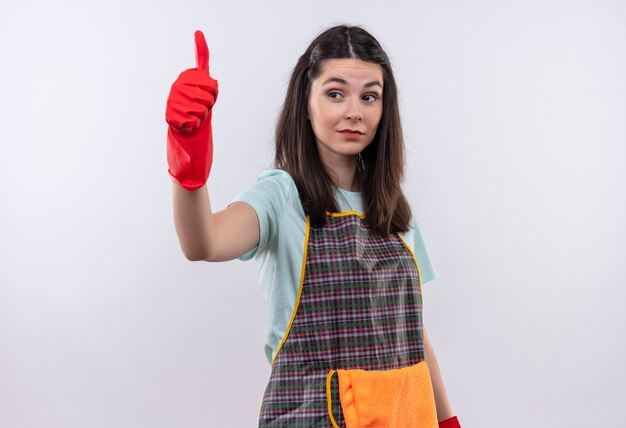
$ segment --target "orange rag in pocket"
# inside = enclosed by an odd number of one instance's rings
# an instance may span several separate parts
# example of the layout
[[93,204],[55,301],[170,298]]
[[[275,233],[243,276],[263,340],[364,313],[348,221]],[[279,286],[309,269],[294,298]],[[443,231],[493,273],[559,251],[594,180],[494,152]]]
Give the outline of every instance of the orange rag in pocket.
[[340,400],[347,428],[437,428],[438,426],[434,396],[428,366],[424,360],[419,363],[405,368],[383,371],[347,370],[337,369]]

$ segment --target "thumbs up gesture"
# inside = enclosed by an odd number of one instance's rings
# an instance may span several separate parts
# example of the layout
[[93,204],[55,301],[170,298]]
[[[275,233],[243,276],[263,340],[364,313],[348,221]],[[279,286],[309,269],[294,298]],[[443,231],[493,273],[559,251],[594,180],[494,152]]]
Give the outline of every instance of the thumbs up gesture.
[[211,119],[213,106],[217,98],[218,92],[218,82],[209,76],[209,51],[202,31],[195,31],[196,57],[196,67],[183,71],[172,85],[167,101],[165,118],[168,124],[167,139],[167,158],[171,177],[187,190],[195,190],[203,186],[207,181],[212,164],[213,152]]

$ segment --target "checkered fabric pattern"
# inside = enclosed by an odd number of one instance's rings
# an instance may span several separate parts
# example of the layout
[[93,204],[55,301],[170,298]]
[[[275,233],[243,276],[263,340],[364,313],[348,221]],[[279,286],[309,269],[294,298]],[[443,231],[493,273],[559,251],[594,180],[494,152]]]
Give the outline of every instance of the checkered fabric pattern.
[[[420,292],[419,272],[412,254],[396,234],[386,239],[370,232],[364,220],[356,214],[328,216],[326,226],[309,228],[304,279],[298,307],[289,332],[272,366],[272,372],[265,393],[259,419],[259,427],[331,427],[326,392],[326,378],[331,369],[391,370],[414,365],[424,359],[422,332],[422,300]],[[335,375],[331,382],[333,415],[340,428],[345,426],[338,397],[338,387]]]

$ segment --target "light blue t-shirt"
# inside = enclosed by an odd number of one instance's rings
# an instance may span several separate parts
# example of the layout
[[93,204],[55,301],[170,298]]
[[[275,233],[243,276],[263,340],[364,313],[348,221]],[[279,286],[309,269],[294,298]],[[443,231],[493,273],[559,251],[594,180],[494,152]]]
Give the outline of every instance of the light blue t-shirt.
[[[303,265],[306,219],[294,181],[286,171],[275,169],[263,171],[255,183],[235,197],[232,202],[241,201],[250,205],[258,215],[260,236],[259,245],[239,258],[245,261],[254,257],[257,262],[260,283],[266,306],[265,351],[268,361],[272,361],[280,343],[287,330],[296,303]],[[418,264],[422,284],[434,279],[435,275],[416,220],[412,217],[410,231],[400,234],[414,254]],[[335,188],[335,196],[341,212],[355,211],[362,215],[364,213],[360,193]]]

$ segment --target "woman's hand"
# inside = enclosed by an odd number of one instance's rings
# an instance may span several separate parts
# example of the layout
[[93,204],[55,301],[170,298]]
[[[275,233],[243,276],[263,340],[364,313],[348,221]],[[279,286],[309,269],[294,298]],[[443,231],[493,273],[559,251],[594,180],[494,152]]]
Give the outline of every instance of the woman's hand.
[[209,51],[202,31],[195,31],[196,59],[196,68],[186,70],[182,72],[172,86],[167,101],[165,118],[168,124],[167,139],[167,157],[170,176],[183,187],[188,190],[195,190],[203,186],[207,181],[212,164],[213,152],[211,119],[212,115],[212,108],[217,98],[218,92],[218,82],[209,75]]

